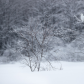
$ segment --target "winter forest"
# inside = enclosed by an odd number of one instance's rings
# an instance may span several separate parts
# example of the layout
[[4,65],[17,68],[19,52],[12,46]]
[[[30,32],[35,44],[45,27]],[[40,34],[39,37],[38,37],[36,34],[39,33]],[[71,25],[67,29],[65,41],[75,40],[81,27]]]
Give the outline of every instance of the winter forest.
[[0,84],[84,84],[84,0],[0,0]]
[[51,65],[50,61],[60,61],[77,62],[84,61],[84,1],[82,0],[0,0],[0,59],[1,57],[0,62],[4,62],[7,63],[13,61],[18,61],[24,59],[27,65],[30,67],[31,71],[32,71],[37,68],[39,72],[41,62],[46,62],[46,61]]

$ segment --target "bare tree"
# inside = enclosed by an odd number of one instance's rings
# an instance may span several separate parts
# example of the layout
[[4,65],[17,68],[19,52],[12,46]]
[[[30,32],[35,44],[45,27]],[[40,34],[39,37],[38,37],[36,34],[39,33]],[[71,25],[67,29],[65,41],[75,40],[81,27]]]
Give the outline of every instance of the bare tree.
[[45,52],[47,52],[49,48],[49,44],[50,46],[49,42],[52,38],[52,30],[53,28],[52,27],[50,28],[43,26],[43,24],[41,23],[39,18],[38,17],[36,18],[30,18],[30,19],[27,26],[24,26],[24,27],[20,29],[16,29],[16,32],[25,40],[26,46],[23,47],[23,53],[29,58],[27,59],[25,58],[27,64],[30,68],[32,72],[33,71],[36,69],[39,71],[41,66],[41,62],[45,59],[48,63],[49,62],[50,65],[51,63],[47,60],[45,56],[44,57]]

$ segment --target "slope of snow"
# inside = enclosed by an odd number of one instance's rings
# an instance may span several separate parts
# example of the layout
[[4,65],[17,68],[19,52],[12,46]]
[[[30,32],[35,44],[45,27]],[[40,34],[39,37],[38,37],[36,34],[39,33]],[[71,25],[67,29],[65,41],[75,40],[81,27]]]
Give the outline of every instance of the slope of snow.
[[24,65],[19,63],[11,64],[0,64],[0,84],[84,84],[84,62],[61,62],[62,64],[63,70],[48,71],[44,71],[36,72],[38,71],[32,72],[30,71],[28,67]]

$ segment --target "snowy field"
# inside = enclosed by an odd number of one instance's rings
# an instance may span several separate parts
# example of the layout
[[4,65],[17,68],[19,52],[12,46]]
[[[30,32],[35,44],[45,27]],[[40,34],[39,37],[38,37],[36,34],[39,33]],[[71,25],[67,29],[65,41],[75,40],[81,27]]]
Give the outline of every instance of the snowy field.
[[0,84],[84,84],[84,62],[61,62],[62,64],[63,70],[58,70],[60,69],[53,71],[54,70],[50,71],[44,71],[36,72],[38,71],[32,72],[30,71],[29,68],[24,65],[20,63],[6,64],[0,64]]

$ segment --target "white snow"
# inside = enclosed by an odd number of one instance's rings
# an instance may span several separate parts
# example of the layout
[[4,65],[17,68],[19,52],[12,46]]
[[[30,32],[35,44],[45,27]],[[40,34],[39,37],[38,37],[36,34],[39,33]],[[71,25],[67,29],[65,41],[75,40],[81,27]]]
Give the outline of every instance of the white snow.
[[82,12],[80,17],[82,22],[84,22],[84,16]]
[[62,64],[63,70],[48,71],[44,71],[36,72],[38,71],[32,72],[30,71],[28,67],[20,63],[8,64],[0,64],[0,84],[84,84],[84,62],[61,62]]

